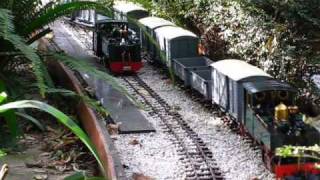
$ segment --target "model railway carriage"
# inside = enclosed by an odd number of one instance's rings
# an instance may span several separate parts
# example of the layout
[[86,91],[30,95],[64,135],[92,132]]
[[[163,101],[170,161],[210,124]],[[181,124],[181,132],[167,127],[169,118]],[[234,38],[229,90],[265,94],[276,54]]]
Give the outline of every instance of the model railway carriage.
[[154,44],[156,41],[155,29],[160,28],[166,26],[175,26],[175,24],[171,22],[161,18],[155,17],[147,17],[139,20],[139,23],[143,26],[143,30],[142,27],[140,31],[140,36],[142,47],[148,52],[152,60],[155,56],[155,54],[158,47]]
[[134,35],[131,32],[128,28],[128,22],[123,20],[104,19],[96,22],[95,27],[93,38],[93,49],[96,55],[101,58],[105,65],[109,68],[112,73],[119,74],[127,72],[136,73],[142,67],[140,46],[140,40]]
[[189,31],[179,27],[171,26],[164,26],[166,27],[157,28],[155,31],[156,40],[161,48],[155,51],[155,56],[154,58],[159,61],[161,61],[169,67],[171,67],[172,61],[172,59],[177,58],[194,57],[198,56],[198,46],[199,40],[197,36],[193,33]]

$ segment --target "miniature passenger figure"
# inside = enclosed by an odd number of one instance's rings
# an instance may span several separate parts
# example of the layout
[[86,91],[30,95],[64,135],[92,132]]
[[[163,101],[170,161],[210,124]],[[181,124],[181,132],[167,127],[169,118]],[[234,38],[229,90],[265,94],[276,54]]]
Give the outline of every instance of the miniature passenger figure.
[[120,35],[122,39],[123,37],[126,41],[128,38],[128,29],[126,25],[122,26],[122,27],[120,31]]
[[118,28],[114,27],[116,28],[113,28],[112,33],[112,37],[115,38],[119,38],[121,34]]
[[289,121],[291,125],[295,125],[296,120],[297,116],[296,116],[299,111],[298,107],[296,106],[290,106],[288,107],[289,115]]

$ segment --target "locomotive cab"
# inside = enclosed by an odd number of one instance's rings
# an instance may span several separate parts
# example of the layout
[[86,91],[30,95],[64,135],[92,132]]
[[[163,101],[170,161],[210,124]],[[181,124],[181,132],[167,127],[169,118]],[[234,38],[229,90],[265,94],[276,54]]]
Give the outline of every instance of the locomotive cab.
[[268,168],[274,170],[278,178],[295,175],[296,173],[307,172],[313,174],[319,174],[320,172],[311,167],[314,162],[312,159],[304,159],[304,163],[300,162],[298,158],[279,158],[274,156],[275,149],[285,145],[308,146],[313,146],[319,142],[319,132],[313,127],[303,122],[303,115],[299,112],[299,108],[295,104],[294,100],[296,96],[296,90],[288,84],[274,80],[264,80],[266,81],[244,83],[244,88],[246,96],[246,104],[244,125],[246,129],[263,147],[263,158]]
[[[296,90],[288,84],[274,80],[264,80],[266,81],[245,83],[246,95],[246,111],[245,124],[250,127],[248,123],[255,121],[254,125],[251,130],[253,135],[262,140],[263,144],[267,144],[269,148],[273,150],[277,147],[284,145],[314,145],[315,141],[311,138],[305,137],[315,130],[303,122],[303,115],[299,112],[299,108],[295,104],[294,100],[296,95]],[[257,128],[266,130],[265,135],[261,135],[261,131],[256,131]],[[272,135],[276,135],[282,138],[272,139]],[[270,139],[263,141],[266,134]],[[260,124],[256,123],[260,121]]]
[[134,32],[128,28],[128,21],[122,20],[104,19],[106,20],[97,21],[95,28],[93,41],[95,54],[102,59],[102,61],[112,73],[121,74],[119,73],[130,72],[136,73],[142,66],[141,57],[140,43],[139,38],[136,37]]

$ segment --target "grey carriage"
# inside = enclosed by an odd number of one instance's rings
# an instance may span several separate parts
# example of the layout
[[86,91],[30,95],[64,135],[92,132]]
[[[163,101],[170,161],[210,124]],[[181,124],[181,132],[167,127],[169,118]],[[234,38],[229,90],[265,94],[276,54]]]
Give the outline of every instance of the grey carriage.
[[[197,72],[195,71],[200,70],[210,70],[210,66],[213,61],[208,58],[201,56],[197,56],[199,57],[178,58],[173,59],[172,62],[172,67],[175,74],[177,76],[183,81],[185,86],[190,86],[191,82],[191,75],[192,77],[191,71]],[[210,80],[211,78],[211,73],[210,75]]]
[[211,84],[212,80],[211,76],[211,72],[210,68],[202,68],[204,69],[191,70],[190,85],[190,86],[201,94],[202,94],[205,99],[209,101],[212,97],[212,89],[211,91],[212,86]]
[[115,12],[114,13],[114,18],[120,20],[127,20],[127,16],[128,16],[134,19],[140,19],[149,16],[149,15],[148,11],[141,6],[133,3],[117,1],[114,5],[113,7]]
[[169,67],[171,67],[172,59],[179,58],[190,57],[194,57],[198,56],[198,50],[199,38],[193,33],[189,31],[179,27],[173,26],[163,26],[165,27],[157,28],[155,31],[156,40],[160,47],[155,53],[155,59],[160,61],[165,64]]
[[226,112],[228,112],[239,121],[242,121],[244,118],[245,112],[245,99],[243,83],[248,82],[262,81],[267,79],[271,79],[272,77],[264,71],[241,60],[227,59],[229,60],[222,60],[215,63],[211,64],[212,88],[212,101],[217,104],[221,106]]
[[[142,47],[145,48],[150,54],[152,59],[153,58],[155,57],[153,56],[156,49],[156,46],[152,43],[150,38],[152,38],[153,41],[155,41],[155,35],[154,31],[158,28],[166,26],[175,26],[175,24],[162,18],[154,17],[147,17],[139,20],[139,22],[143,27],[140,32],[140,36]],[[142,32],[145,31],[149,34],[147,35]],[[149,35],[151,36],[148,36]]]

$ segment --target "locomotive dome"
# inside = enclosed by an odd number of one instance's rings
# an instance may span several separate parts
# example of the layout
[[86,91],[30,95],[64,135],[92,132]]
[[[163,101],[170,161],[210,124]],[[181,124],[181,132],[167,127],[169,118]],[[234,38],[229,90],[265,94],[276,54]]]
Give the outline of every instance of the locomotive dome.
[[230,59],[226,59],[228,60],[222,60],[211,64],[211,66],[219,72],[227,76],[235,81],[239,81],[249,77],[260,76],[264,77],[268,77],[272,78],[272,76],[257,67],[254,66],[249,64],[242,60]]

